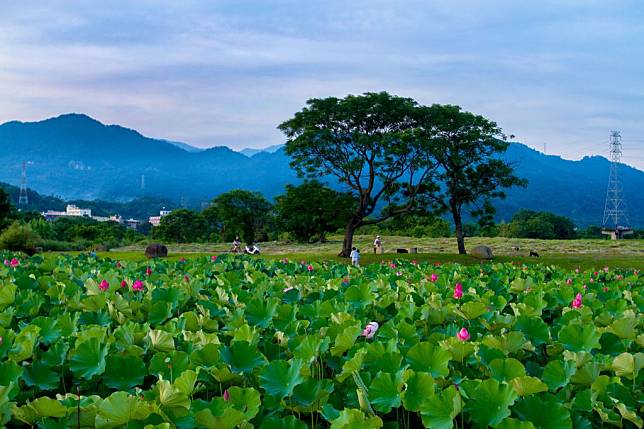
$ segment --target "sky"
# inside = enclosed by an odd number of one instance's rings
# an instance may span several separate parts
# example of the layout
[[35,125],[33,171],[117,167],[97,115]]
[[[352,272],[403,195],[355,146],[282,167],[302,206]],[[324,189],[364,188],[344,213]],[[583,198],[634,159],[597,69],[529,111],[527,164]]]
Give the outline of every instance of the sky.
[[420,104],[449,103],[496,121],[508,135],[536,149],[575,160],[590,154],[607,155],[610,129],[620,130],[623,137],[623,162],[644,170],[644,1],[563,0],[534,2],[495,0],[393,1],[371,0],[214,1],[156,0],[23,2],[0,0],[0,124],[9,120],[34,121],[70,112],[85,113],[103,122],[135,129],[145,135],[188,143],[195,146],[264,147],[285,142],[276,126],[302,108],[308,98],[385,91],[417,100]]

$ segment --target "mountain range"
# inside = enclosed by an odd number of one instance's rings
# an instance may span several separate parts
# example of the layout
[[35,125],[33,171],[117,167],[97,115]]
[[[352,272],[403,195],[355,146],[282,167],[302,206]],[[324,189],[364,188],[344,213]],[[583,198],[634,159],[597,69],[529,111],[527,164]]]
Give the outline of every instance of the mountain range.
[[[41,194],[57,196],[66,199],[101,200],[124,202],[143,197],[167,199],[197,208],[220,193],[235,189],[245,189],[262,192],[268,199],[283,193],[286,184],[297,183],[299,179],[289,165],[289,158],[279,144],[262,150],[246,149],[238,152],[224,146],[201,149],[182,143],[146,137],[134,130],[115,125],[106,125],[84,114],[66,114],[37,122],[12,121],[0,125],[0,181],[15,185],[20,183],[22,161],[27,161],[28,186]],[[601,224],[610,162],[601,156],[586,157],[578,161],[566,160],[554,155],[546,155],[519,143],[512,143],[503,158],[515,165],[517,175],[530,181],[526,189],[510,189],[506,200],[496,202],[498,220],[509,220],[513,213],[522,208],[551,211],[572,218],[578,226]],[[622,164],[620,169],[631,225],[644,227],[644,172]]]

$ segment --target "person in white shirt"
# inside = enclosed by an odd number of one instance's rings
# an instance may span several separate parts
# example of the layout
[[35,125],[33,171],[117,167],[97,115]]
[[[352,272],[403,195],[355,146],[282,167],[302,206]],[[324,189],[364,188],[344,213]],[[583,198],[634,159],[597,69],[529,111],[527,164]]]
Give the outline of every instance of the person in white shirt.
[[383,253],[381,249],[382,249],[382,243],[379,235],[377,235],[374,241],[374,254],[379,253]]
[[359,250],[355,247],[353,247],[351,252],[350,254],[352,265],[357,266],[359,266],[360,255]]

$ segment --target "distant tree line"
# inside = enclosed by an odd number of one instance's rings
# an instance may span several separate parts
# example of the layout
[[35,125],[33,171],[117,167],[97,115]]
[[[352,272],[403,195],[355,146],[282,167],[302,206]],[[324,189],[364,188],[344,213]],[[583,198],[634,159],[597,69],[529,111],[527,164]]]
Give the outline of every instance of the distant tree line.
[[[89,218],[61,218],[48,223],[38,212],[19,212],[12,206],[6,193],[0,188],[0,249],[18,250],[32,253],[40,248],[44,250],[71,250],[104,249],[140,242],[155,240],[171,243],[231,242],[238,236],[248,244],[258,241],[275,240],[305,242],[325,241],[328,234],[342,234],[346,222],[351,216],[356,204],[351,194],[334,191],[316,180],[287,186],[284,195],[277,196],[272,204],[259,193],[242,190],[234,190],[220,195],[213,200],[210,206],[200,212],[187,209],[177,209],[162,218],[159,226],[153,228],[147,223],[138,230],[131,230],[115,222],[99,222]],[[601,227],[593,226],[583,229],[576,228],[571,219],[546,212],[519,210],[508,223],[464,222],[461,229],[465,238],[476,236],[543,239],[608,238],[601,234]],[[379,223],[360,227],[357,233],[407,236],[420,238],[456,236],[452,224],[435,213],[418,211],[398,215]],[[644,238],[644,230],[637,230],[629,238]]]

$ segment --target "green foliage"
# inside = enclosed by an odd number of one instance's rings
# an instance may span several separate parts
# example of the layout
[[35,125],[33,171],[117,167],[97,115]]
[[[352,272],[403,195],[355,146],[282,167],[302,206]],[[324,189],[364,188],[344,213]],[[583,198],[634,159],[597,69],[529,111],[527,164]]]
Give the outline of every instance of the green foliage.
[[23,252],[30,255],[35,253],[37,248],[41,242],[41,238],[36,233],[32,231],[30,227],[17,221],[15,221],[6,229],[0,234],[0,249]]
[[249,244],[268,237],[264,228],[270,220],[272,206],[260,193],[243,190],[234,190],[229,192],[221,194],[214,199],[211,206],[204,210],[203,215],[212,221],[221,225],[221,233],[224,241],[232,241],[235,236],[240,236],[243,240]]
[[506,198],[503,189],[516,185],[524,186],[528,183],[515,176],[513,166],[498,157],[508,149],[508,143],[504,141],[506,137],[495,123],[482,116],[463,111],[457,106],[436,104],[421,109],[420,127],[429,140],[423,148],[429,158],[435,161],[438,167],[435,179],[442,184],[440,190],[431,195],[432,203],[451,215],[454,222],[458,245],[460,255],[465,253],[462,219],[464,207],[474,207],[471,214],[478,218],[481,226],[489,224],[495,211],[489,202],[494,198]]
[[[416,199],[431,189],[429,177],[434,165],[420,152],[421,135],[416,132],[418,106],[414,100],[391,95],[385,92],[350,95],[340,99],[334,97],[307,100],[307,106],[278,127],[287,135],[286,152],[292,159],[292,165],[301,176],[312,178],[332,176],[349,188],[357,203],[345,227],[346,231],[342,253],[346,258],[351,250],[353,232],[360,226],[378,223],[391,217],[409,211],[418,205]],[[377,217],[367,218],[377,214],[376,210],[383,202],[387,206]]]
[[502,235],[509,237],[520,238],[551,239],[571,239],[576,237],[575,225],[570,219],[547,212],[537,212],[529,210],[519,210],[513,217],[510,223],[504,226]]
[[198,242],[203,241],[204,236],[208,237],[208,231],[206,231],[206,222],[203,216],[199,213],[186,209],[178,209],[162,217],[159,225],[153,229],[153,238],[167,242],[184,243]]
[[[611,268],[596,274],[536,265],[522,267],[501,263],[477,265],[413,263],[402,260],[356,268],[333,262],[314,263],[310,273],[307,264],[228,255],[192,257],[187,260],[120,261],[80,255],[22,258],[16,267],[0,265],[0,426],[78,427],[103,427],[304,428],[308,426],[341,428],[424,427],[447,429],[455,427],[548,428],[594,427],[605,425],[641,427],[640,404],[644,382],[644,339],[641,334],[642,274],[633,270]],[[144,277],[144,291],[121,288],[118,280]],[[376,320],[380,327],[371,339],[360,335],[365,325]],[[467,292],[460,301],[453,298],[453,284],[459,281]],[[576,293],[585,295],[582,308],[569,308]],[[466,326],[471,339],[461,342],[455,335]],[[103,278],[111,284],[106,291],[97,286]],[[153,275],[142,277],[149,264]],[[285,285],[295,285],[296,289],[284,292]]]
[[14,213],[14,209],[11,203],[10,197],[8,193],[0,186],[0,232],[6,227]]
[[314,180],[302,184],[298,186],[287,185],[285,194],[277,197],[275,209],[280,228],[285,231],[297,241],[309,242],[315,239],[323,242],[327,232],[333,232],[345,225],[354,209],[355,202],[351,194],[337,192]]

